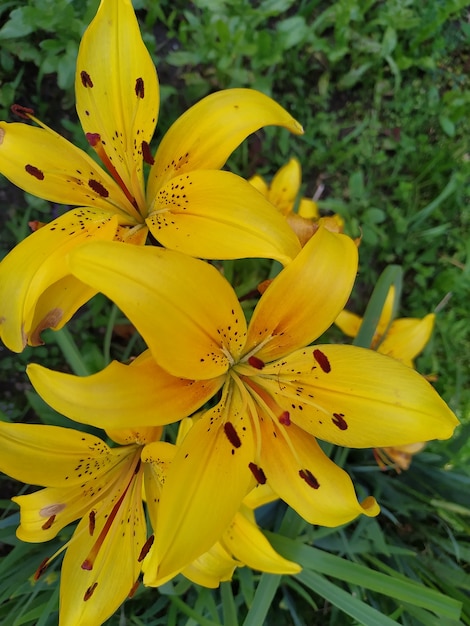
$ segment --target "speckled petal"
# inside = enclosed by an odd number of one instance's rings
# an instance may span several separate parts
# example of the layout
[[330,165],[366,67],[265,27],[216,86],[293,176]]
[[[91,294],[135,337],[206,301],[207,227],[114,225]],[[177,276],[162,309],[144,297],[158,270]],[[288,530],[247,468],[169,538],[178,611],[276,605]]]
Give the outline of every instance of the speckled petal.
[[236,357],[242,350],[245,338],[246,322],[238,300],[231,286],[213,266],[177,252],[154,247],[139,247],[116,243],[109,243],[103,247],[98,244],[90,243],[76,251],[71,258],[71,268],[77,277],[110,297],[129,318],[143,336],[159,365],[175,376],[180,376],[200,380],[221,376],[226,372],[230,364],[230,354]]
[[265,126],[272,125],[282,126],[296,134],[304,133],[301,125],[279,105],[269,97],[257,91],[248,89],[228,89],[211,94],[192,107],[175,122],[163,138],[155,156],[155,161],[149,176],[147,198],[151,206],[159,189],[172,178],[197,169],[220,169],[234,150],[247,136]]
[[147,48],[143,42],[131,2],[127,0],[103,0],[94,19],[83,36],[78,54],[75,86],[78,114],[87,137],[102,159],[105,165],[114,176],[129,191],[130,201],[134,200],[142,214],[146,213],[143,186],[143,156],[147,161],[152,161],[149,146],[156,124],[159,106],[159,87],[156,71]]
[[107,211],[114,211],[123,215],[135,212],[120,187],[91,157],[58,134],[48,129],[34,127],[24,123],[10,123],[0,122],[0,172],[16,185],[27,192],[50,201],[75,206],[83,205]]
[[274,397],[281,408],[289,412],[290,420],[320,439],[348,447],[380,447],[404,445],[420,441],[450,438],[459,421],[433,388],[420,374],[396,360],[369,349],[343,345],[314,345],[266,366],[257,380]]
[[72,286],[67,280],[47,294],[47,299],[40,300],[50,287],[69,276],[66,256],[71,249],[89,239],[112,239],[117,229],[117,216],[97,210],[80,208],[68,212],[54,221],[40,228],[17,245],[0,263],[0,333],[5,344],[12,350],[19,352],[24,348],[27,342],[35,344],[40,343],[39,332],[48,327],[60,327],[83,303],[83,297],[88,297],[95,292],[88,287],[74,285],[74,290],[64,294],[63,289]]
[[107,430],[141,426],[164,425],[178,420],[194,412],[218,391],[224,379],[215,379],[204,381],[195,381],[173,377],[156,364],[148,350],[128,366],[114,361],[100,372],[84,378],[51,370],[37,364],[30,364],[27,369],[28,376],[39,395],[57,411],[76,421],[91,424]]
[[323,333],[332,323],[344,306],[350,294],[356,275],[358,259],[357,248],[349,237],[320,228],[306,244],[297,256],[272,282],[262,296],[253,314],[248,331],[248,336],[244,352],[249,353],[256,350],[260,343],[264,344],[256,353],[257,357],[266,362],[284,355],[311,342]]
[[155,238],[166,247],[197,257],[211,259],[231,259],[251,257],[275,259],[285,264],[292,260],[300,250],[299,242],[282,216],[262,195],[243,179],[229,172],[214,170],[199,170],[174,178],[158,192],[154,206],[147,220],[147,224]]

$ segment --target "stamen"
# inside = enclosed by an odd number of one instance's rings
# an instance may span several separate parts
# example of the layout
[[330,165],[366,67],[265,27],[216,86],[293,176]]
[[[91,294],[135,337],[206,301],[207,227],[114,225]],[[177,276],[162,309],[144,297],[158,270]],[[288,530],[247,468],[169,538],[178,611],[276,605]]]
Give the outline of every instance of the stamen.
[[89,532],[90,536],[93,536],[95,528],[96,517],[96,513],[93,509],[89,514]]
[[143,79],[140,77],[136,79],[135,90],[136,95],[142,99],[144,98],[144,83]]
[[249,463],[249,468],[255,478],[259,484],[265,484],[267,480],[263,470],[260,467],[253,463]]
[[284,411],[278,418],[280,423],[286,426],[289,426],[291,423],[290,419],[290,415],[288,411]]
[[22,106],[23,105],[16,104],[11,105],[11,110],[13,114],[23,119],[29,120],[31,116],[35,115],[34,114],[34,109]]
[[93,179],[88,180],[88,186],[94,191],[100,195],[100,196],[105,198],[109,196],[109,192],[108,191],[100,182]]
[[48,519],[41,527],[43,530],[47,530],[50,529],[55,520],[56,516],[55,514],[51,516]]
[[98,582],[94,582],[86,591],[84,595],[83,600],[86,601],[90,599],[94,592],[98,584]]
[[143,560],[148,553],[154,542],[154,536],[153,534],[149,536],[149,537],[143,546],[140,553],[138,558],[138,562],[144,561]]
[[49,558],[45,558],[41,563],[35,573],[33,579],[36,581],[40,578],[47,568],[49,562]]
[[150,148],[148,142],[144,141],[142,141],[142,152],[143,158],[146,163],[150,165],[153,165],[155,161],[151,153]]
[[339,428],[341,430],[346,430],[348,429],[348,425],[345,419],[344,418],[344,414],[340,413],[333,413],[334,418],[333,416],[332,420],[333,424]]
[[331,370],[331,366],[329,361],[326,355],[321,351],[317,349],[313,350],[313,355],[315,359],[324,373],[329,373]]
[[229,441],[235,448],[239,448],[241,445],[241,441],[232,423],[227,421],[224,425],[224,431]]
[[90,146],[94,147],[101,141],[101,137],[99,133],[86,133],[86,138]]
[[93,87],[93,83],[89,74],[85,71],[81,71],[80,74],[81,81],[84,87],[89,88],[87,87],[91,88]]
[[248,358],[248,361],[249,365],[250,365],[256,369],[260,370],[264,368],[265,366],[265,362],[253,355]]
[[25,167],[26,172],[33,176],[39,180],[44,180],[44,173],[38,168],[30,164],[26,164]]
[[317,480],[313,475],[308,469],[304,469],[299,471],[299,475],[308,485],[314,489],[319,489],[320,485]]
[[139,579],[137,579],[134,584],[131,588],[130,593],[129,591],[128,598],[130,599],[134,596],[140,584],[140,583]]

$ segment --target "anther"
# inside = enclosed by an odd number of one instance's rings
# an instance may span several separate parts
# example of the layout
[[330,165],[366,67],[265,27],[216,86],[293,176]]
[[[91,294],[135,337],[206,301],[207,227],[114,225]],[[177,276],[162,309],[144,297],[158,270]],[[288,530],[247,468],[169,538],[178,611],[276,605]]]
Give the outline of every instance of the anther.
[[11,110],[13,114],[23,119],[29,120],[31,116],[35,115],[34,114],[34,110],[32,108],[21,106],[23,105],[16,104],[11,105]]
[[154,536],[153,534],[149,536],[149,537],[143,546],[140,553],[138,558],[138,562],[144,561],[143,560],[148,553],[154,542]]
[[98,582],[94,582],[86,591],[84,595],[83,600],[86,601],[90,599],[94,592],[98,584]]
[[239,448],[241,445],[241,441],[232,423],[227,421],[224,425],[224,431],[229,441],[235,448]]
[[313,355],[323,372],[328,373],[331,371],[331,366],[329,361],[326,355],[321,351],[317,349],[313,350]]
[[55,520],[56,516],[55,514],[53,515],[51,515],[47,520],[41,527],[43,530],[47,530],[50,529]]
[[308,485],[314,489],[319,489],[320,485],[317,480],[311,472],[307,469],[303,469],[299,471],[299,475]]
[[250,365],[256,369],[260,370],[264,368],[266,364],[262,360],[255,356],[250,356],[248,359],[249,366]]
[[291,423],[290,419],[290,415],[288,411],[284,411],[278,418],[280,423],[286,426],[289,426]]
[[260,484],[265,484],[267,480],[263,470],[260,467],[253,463],[249,463],[249,468],[257,482]]
[[49,558],[45,558],[41,563],[35,573],[33,578],[36,581],[40,578],[47,568],[49,560]]

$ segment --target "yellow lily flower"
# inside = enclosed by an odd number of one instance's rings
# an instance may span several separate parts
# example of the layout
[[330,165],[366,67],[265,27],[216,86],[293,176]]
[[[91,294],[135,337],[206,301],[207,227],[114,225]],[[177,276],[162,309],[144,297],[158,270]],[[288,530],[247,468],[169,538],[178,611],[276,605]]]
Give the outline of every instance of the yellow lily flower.
[[339,215],[321,217],[319,212],[317,203],[311,198],[301,197],[296,211],[294,210],[301,186],[301,166],[297,159],[291,158],[288,163],[281,167],[275,175],[269,185],[260,175],[255,175],[248,181],[270,201],[285,216],[288,223],[296,234],[302,246],[310,239],[318,227],[318,222],[322,223],[325,227],[334,232],[344,232],[344,222]]
[[[139,366],[153,372],[139,380],[134,366],[114,365],[95,375],[82,378],[54,372],[33,363],[27,370],[33,385],[46,402],[69,417],[107,428],[124,427],[137,419],[134,404],[140,408],[149,400],[138,419],[144,425],[161,423],[166,411],[172,411],[172,419],[178,419],[173,405],[197,381],[221,392],[182,441],[169,472],[160,502],[154,549],[146,565],[145,584],[173,576],[213,546],[238,510],[244,497],[256,483],[268,483],[274,492],[309,522],[333,527],[348,522],[360,514],[376,515],[380,509],[372,497],[359,504],[350,477],[324,454],[315,438],[350,447],[396,446],[432,438],[449,438],[458,422],[453,413],[424,378],[396,360],[370,350],[346,345],[309,345],[335,321],[348,299],[357,272],[357,247],[349,237],[320,228],[290,264],[285,267],[263,293],[248,325],[233,288],[213,266],[171,250],[136,247],[114,242],[92,242],[73,251],[69,263],[77,278],[110,296],[134,324],[150,348]],[[174,378],[171,397],[154,403],[153,391],[162,370]]]
[[[78,207],[38,229],[12,250],[0,265],[0,335],[8,348],[20,352],[27,344],[40,344],[40,332],[49,327],[59,330],[95,292],[71,275],[64,260],[69,250],[90,239],[120,240],[139,245],[144,244],[149,231],[161,245],[203,258],[227,259],[249,257],[269,257],[285,264],[299,252],[298,242],[277,212],[242,178],[221,169],[232,152],[249,135],[265,125],[280,125],[297,134],[303,133],[302,128],[284,109],[262,93],[247,89],[231,89],[210,95],[191,108],[172,125],[153,155],[150,144],[157,121],[159,106],[159,84],[155,68],[143,41],[130,0],[102,0],[97,13],[83,37],[78,54],[75,86],[78,114],[87,139],[105,166],[106,172],[87,154],[35,118],[32,110],[17,106],[13,109],[22,117],[37,123],[40,128],[23,123],[0,122],[0,173],[25,191],[50,201]],[[144,177],[144,162],[149,169],[146,187]]]
[[18,539],[28,542],[43,542],[52,539],[69,523],[80,520],[70,540],[55,554],[41,564],[35,575],[36,580],[43,573],[52,559],[66,549],[62,567],[60,594],[60,626],[101,625],[135,589],[141,570],[141,561],[148,550],[146,521],[142,500],[143,483],[152,495],[160,492],[161,486],[155,476],[166,469],[173,446],[165,442],[149,443],[159,439],[162,428],[146,428],[109,433],[121,446],[112,448],[95,436],[71,429],[52,426],[0,422],[0,435],[2,443],[0,470],[23,482],[44,485],[45,488],[31,494],[12,498],[20,507],[20,525],[17,530]]

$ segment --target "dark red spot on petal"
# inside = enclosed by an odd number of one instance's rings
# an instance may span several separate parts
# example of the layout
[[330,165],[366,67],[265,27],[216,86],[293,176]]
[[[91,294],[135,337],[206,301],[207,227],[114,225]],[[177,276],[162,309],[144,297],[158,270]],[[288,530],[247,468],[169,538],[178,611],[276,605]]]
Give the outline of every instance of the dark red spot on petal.
[[81,81],[84,87],[88,88],[92,88],[93,87],[93,83],[89,74],[85,71],[81,71],[80,74]]
[[241,445],[241,441],[232,423],[227,421],[224,425],[224,431],[227,437],[230,442],[235,448],[239,448]]
[[30,119],[30,116],[34,115],[34,110],[31,108],[26,107],[16,104],[12,104],[11,109],[12,113],[19,117],[23,119]]
[[44,174],[41,170],[34,166],[28,163],[25,167],[26,172],[33,176],[39,180],[43,180],[44,178]]
[[253,463],[249,463],[249,468],[256,480],[259,484],[265,484],[267,480],[263,470],[255,464]]
[[278,418],[280,423],[286,426],[289,426],[291,423],[290,419],[290,415],[288,411],[284,411]]
[[265,367],[265,363],[262,360],[255,356],[250,356],[248,359],[248,363],[253,367],[259,370],[263,369]]
[[151,153],[149,144],[145,141],[142,141],[142,153],[144,161],[150,165],[154,165],[154,159]]
[[49,558],[45,558],[41,563],[36,571],[34,575],[34,580],[37,581],[47,568],[49,560]]
[[91,510],[89,514],[89,532],[90,536],[93,536],[95,528],[96,514],[94,510]]
[[329,361],[326,355],[321,351],[317,349],[313,350],[313,355],[323,372],[328,373],[331,371],[331,366]]
[[43,530],[47,530],[51,527],[55,520],[56,516],[55,514],[51,516],[48,519],[41,527]]
[[143,79],[140,77],[136,79],[135,90],[137,97],[144,98],[144,83]]
[[89,144],[93,147],[94,147],[101,141],[101,137],[99,133],[86,133],[86,138]]
[[317,480],[313,475],[308,469],[304,469],[299,471],[299,475],[308,485],[314,489],[319,489],[320,485]]
[[98,584],[98,582],[94,582],[86,591],[84,595],[83,600],[86,601],[90,599],[94,592]]
[[344,418],[344,414],[340,413],[333,413],[333,415],[332,422],[341,430],[346,430],[348,429],[348,425]]
[[144,561],[143,560],[148,553],[154,542],[154,536],[153,534],[149,536],[149,537],[143,546],[140,553],[138,558],[138,562]]
[[100,182],[93,179],[88,180],[88,185],[90,188],[101,196],[105,198],[109,196],[109,193],[107,189]]

